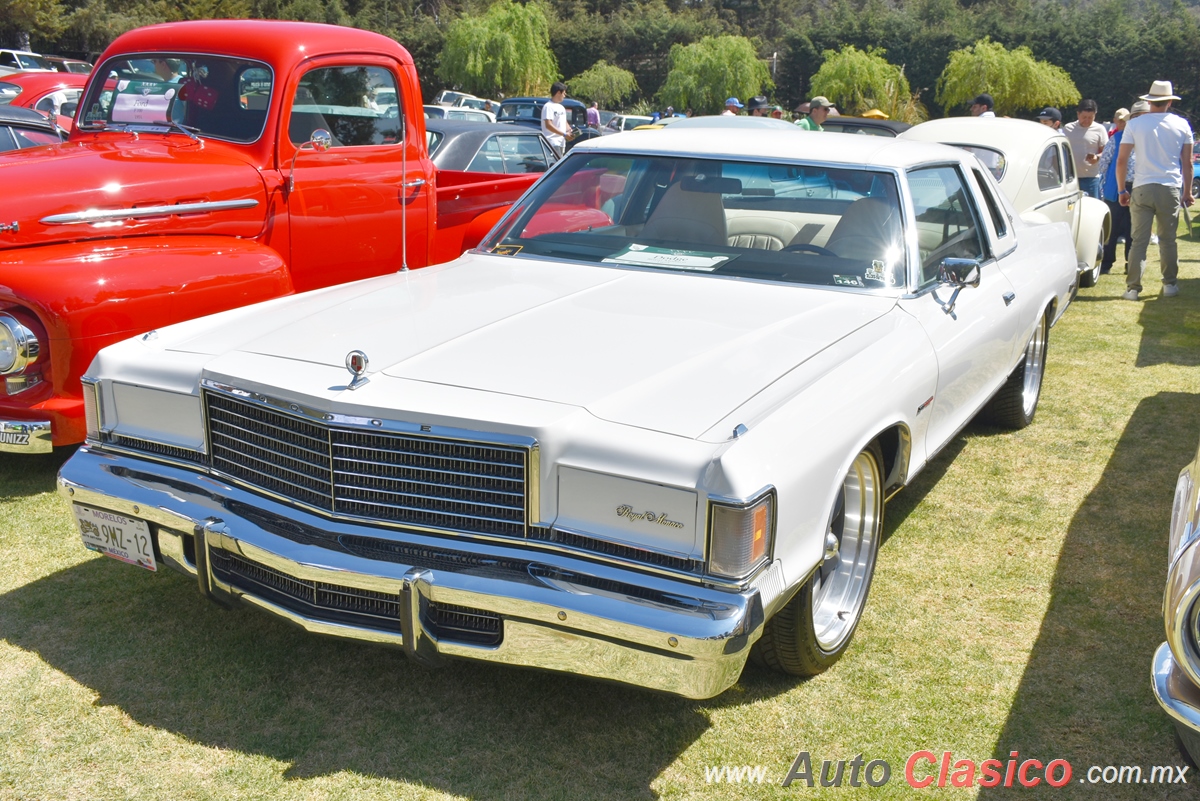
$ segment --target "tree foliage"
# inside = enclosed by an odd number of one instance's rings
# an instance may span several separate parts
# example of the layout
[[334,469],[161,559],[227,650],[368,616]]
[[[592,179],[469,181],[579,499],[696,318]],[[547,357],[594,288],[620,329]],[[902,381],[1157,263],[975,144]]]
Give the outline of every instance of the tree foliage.
[[537,0],[524,5],[508,0],[497,0],[480,16],[463,14],[448,25],[438,74],[447,83],[475,94],[492,97],[502,93],[510,95],[545,94],[551,83],[559,77],[557,62],[549,46],[548,21],[544,5]]
[[697,114],[714,114],[721,111],[727,97],[748,98],[774,86],[765,63],[759,60],[752,43],[744,37],[734,36],[705,37],[692,45],[674,45],[670,52],[670,70],[665,83],[659,93],[661,102],[679,109],[692,108]]
[[812,94],[829,97],[839,109],[857,116],[870,109],[878,109],[888,114],[890,118],[912,123],[919,122],[926,118],[923,107],[914,98],[903,69],[888,62],[884,57],[885,51],[873,47],[863,51],[849,44],[838,53],[827,49],[823,54],[823,63],[812,79]]
[[994,99],[996,113],[1005,115],[1046,106],[1074,106],[1082,97],[1068,73],[1060,67],[1035,59],[1029,48],[1019,47],[1010,51],[1001,44],[986,38],[968,47],[952,52],[949,61],[938,82],[937,99],[946,108],[963,105],[982,92],[989,92]]
[[639,91],[635,76],[631,72],[601,60],[569,81],[571,92],[574,96],[597,102],[601,106],[607,108],[625,101]]

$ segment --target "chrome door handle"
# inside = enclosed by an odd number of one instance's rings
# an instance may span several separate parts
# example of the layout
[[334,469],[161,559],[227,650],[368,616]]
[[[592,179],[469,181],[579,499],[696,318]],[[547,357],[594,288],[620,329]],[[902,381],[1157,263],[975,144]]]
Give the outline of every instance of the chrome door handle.
[[1003,297],[1006,307],[1010,305],[1014,301],[1016,296],[1015,293],[1009,292],[1005,292]]
[[402,188],[415,188],[423,186],[426,184],[426,180],[422,178],[423,179],[416,179],[412,181],[402,184]]

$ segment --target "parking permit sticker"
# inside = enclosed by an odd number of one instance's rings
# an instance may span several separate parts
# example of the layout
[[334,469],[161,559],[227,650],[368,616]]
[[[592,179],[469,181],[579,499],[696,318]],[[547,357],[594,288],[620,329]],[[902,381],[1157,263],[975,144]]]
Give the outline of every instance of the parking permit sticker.
[[865,287],[863,279],[855,275],[838,275],[836,274],[832,276],[834,284],[838,286],[842,286]]
[[604,263],[610,263],[639,266],[664,267],[679,269],[711,272],[732,259],[731,255],[653,247],[636,244],[629,245],[626,249],[603,260]]

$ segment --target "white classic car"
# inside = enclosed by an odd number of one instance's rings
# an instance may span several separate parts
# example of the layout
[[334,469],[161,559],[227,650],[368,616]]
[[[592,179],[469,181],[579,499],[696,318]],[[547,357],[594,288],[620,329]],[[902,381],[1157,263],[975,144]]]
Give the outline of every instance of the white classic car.
[[1039,400],[1049,329],[1069,303],[1076,262],[1066,225],[1026,225],[973,156],[951,147],[841,134],[813,136],[795,157],[796,132],[761,130],[720,138],[705,130],[633,132],[580,144],[509,211],[479,248],[452,263],[307,293],[172,326],[103,350],[85,378],[89,441],[63,467],[59,479],[88,547],[152,570],[164,565],[194,575],[202,593],[220,602],[243,601],[316,632],[400,645],[420,661],[456,657],[566,671],[705,699],[735,683],[753,645],[767,664],[796,675],[822,672],[845,651],[862,615],[880,542],[885,502],[982,409],[1003,426],[1029,424]]
[[900,138],[955,145],[974,153],[990,170],[1007,196],[1024,219],[1031,222],[1065,222],[1071,227],[1075,240],[1080,286],[1094,287],[1099,277],[1104,244],[1111,229],[1111,213],[1103,201],[1084,195],[1080,189],[1068,140],[1059,132],[1045,125],[1019,119],[956,117],[924,122],[900,134]]
[[1163,606],[1166,638],[1155,654],[1152,665],[1152,685],[1158,702],[1173,720],[1181,742],[1193,762],[1200,760],[1200,612],[1200,522],[1200,446],[1195,459],[1180,472],[1175,491],[1169,535],[1168,574]]

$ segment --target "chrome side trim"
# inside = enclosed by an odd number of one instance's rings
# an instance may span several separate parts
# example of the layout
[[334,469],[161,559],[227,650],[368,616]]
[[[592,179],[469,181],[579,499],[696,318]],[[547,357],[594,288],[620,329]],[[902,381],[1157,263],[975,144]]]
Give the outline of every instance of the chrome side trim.
[[256,198],[224,201],[201,202],[107,210],[97,209],[53,215],[42,218],[39,222],[46,225],[88,224],[185,214],[198,214],[219,211],[254,208],[260,204]]
[[52,453],[52,425],[50,421],[12,421],[0,420],[0,452],[28,454]]
[[1158,648],[1152,661],[1152,689],[1159,704],[1181,730],[1181,734],[1186,730],[1200,734],[1200,690],[1181,669],[1176,661],[1168,643],[1164,641]]

